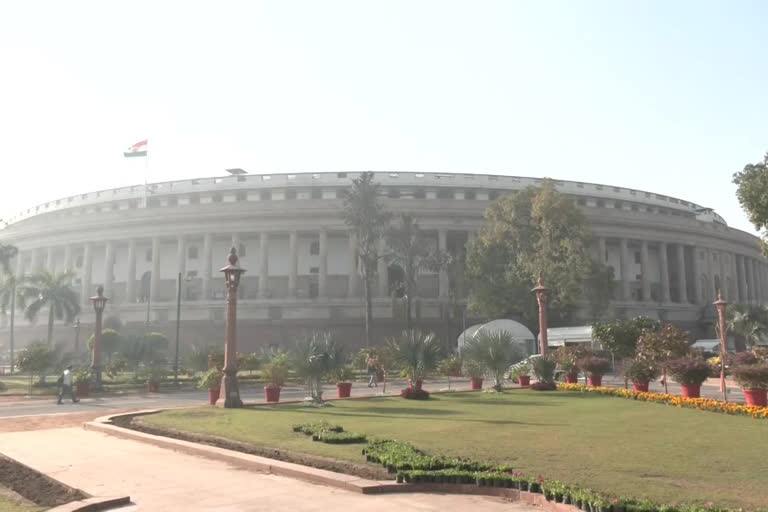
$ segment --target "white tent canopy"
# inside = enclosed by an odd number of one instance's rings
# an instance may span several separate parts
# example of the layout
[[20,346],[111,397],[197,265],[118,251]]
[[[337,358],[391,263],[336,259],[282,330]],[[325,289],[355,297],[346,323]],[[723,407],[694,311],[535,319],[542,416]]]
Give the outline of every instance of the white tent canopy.
[[458,340],[458,346],[460,350],[463,346],[466,340],[471,340],[474,336],[478,329],[484,325],[482,324],[475,324],[466,329],[459,335]]
[[547,338],[548,346],[557,347],[575,343],[592,343],[592,326],[572,326],[570,327],[548,328],[547,331]]
[[521,345],[528,351],[534,346],[536,338],[530,330],[522,324],[516,321],[508,319],[499,319],[480,325],[474,325],[463,332],[458,339],[458,346],[460,350],[463,347],[465,340],[473,339],[481,331],[488,333],[495,332],[507,332]]

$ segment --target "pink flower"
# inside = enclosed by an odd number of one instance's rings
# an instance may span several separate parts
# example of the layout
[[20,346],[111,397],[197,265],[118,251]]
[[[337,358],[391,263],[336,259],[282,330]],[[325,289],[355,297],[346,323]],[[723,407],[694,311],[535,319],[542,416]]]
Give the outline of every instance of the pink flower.
[[543,481],[543,479],[541,475],[539,474],[537,478],[537,482],[540,483],[544,482]]
[[614,504],[618,504],[618,499],[616,498],[614,498],[611,503]]
[[713,502],[711,501],[709,501],[704,504],[705,507],[711,507],[713,506]]

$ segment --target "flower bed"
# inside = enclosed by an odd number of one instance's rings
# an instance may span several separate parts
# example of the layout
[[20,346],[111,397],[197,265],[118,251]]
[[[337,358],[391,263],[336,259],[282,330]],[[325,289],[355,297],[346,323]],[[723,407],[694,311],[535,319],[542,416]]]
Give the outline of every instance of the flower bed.
[[743,415],[758,419],[768,419],[768,408],[764,407],[751,406],[707,398],[687,398],[677,395],[660,393],[642,392],[618,388],[598,387],[589,387],[578,384],[558,384],[558,390],[594,393],[632,399],[640,401],[652,402],[682,407],[733,415]]
[[363,443],[367,441],[367,435],[350,432],[345,432],[342,426],[338,425],[331,425],[326,422],[320,422],[316,423],[311,423],[292,425],[293,432],[300,432],[312,437],[312,441],[318,441],[330,444],[344,444]]

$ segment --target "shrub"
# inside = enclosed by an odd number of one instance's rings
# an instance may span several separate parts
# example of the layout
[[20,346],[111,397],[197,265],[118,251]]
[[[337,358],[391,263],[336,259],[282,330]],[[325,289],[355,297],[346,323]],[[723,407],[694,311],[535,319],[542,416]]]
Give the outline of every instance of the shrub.
[[78,385],[86,384],[91,382],[92,378],[92,373],[89,367],[80,367],[74,372],[73,377],[73,384]]
[[530,389],[538,391],[553,391],[557,389],[557,384],[553,381],[538,381],[530,385]]
[[532,370],[537,379],[542,383],[554,383],[554,375],[557,363],[548,357],[539,357],[532,360]]
[[424,379],[425,375],[435,369],[439,360],[441,349],[441,344],[434,333],[425,334],[415,330],[404,331],[398,338],[388,338],[387,347],[395,368],[403,372],[405,376],[415,383]]
[[271,356],[270,361],[263,366],[262,373],[263,378],[265,379],[269,388],[279,388],[283,386],[288,375],[289,371],[289,362],[288,355],[284,353],[276,353]]
[[679,383],[685,385],[700,385],[708,378],[710,369],[706,361],[699,359],[681,358],[667,363],[667,369],[671,376]]
[[564,372],[569,374],[578,373],[579,369],[578,364],[578,360],[586,356],[584,347],[578,346],[562,346],[555,350],[552,354],[553,359],[560,365],[560,367]]
[[730,356],[727,361],[729,366],[753,365],[759,363],[758,359],[754,353],[750,352],[740,352]]
[[660,374],[660,371],[646,362],[638,359],[632,359],[625,362],[623,373],[627,379],[639,382],[649,382],[658,378]]
[[734,367],[732,370],[732,374],[738,383],[745,389],[763,389],[768,388],[768,363],[762,363],[760,364],[748,364]]
[[331,383],[336,383],[351,382],[355,377],[355,372],[351,366],[347,365],[343,365],[331,372],[328,381]]
[[476,334],[474,338],[467,342],[463,350],[464,358],[469,361],[473,361],[479,366],[483,368],[486,375],[494,380],[494,390],[502,391],[504,383],[504,376],[510,366],[523,358],[523,352],[510,333],[505,331],[497,332],[486,332],[482,330]]
[[485,373],[484,368],[477,362],[473,360],[464,360],[462,366],[462,374],[471,378],[483,378]]
[[438,370],[440,374],[452,377],[456,377],[461,375],[462,371],[463,359],[461,354],[452,354],[448,357],[442,360],[438,365]]
[[215,389],[220,387],[222,381],[223,375],[223,371],[216,367],[212,367],[206,371],[200,379],[198,385],[199,388],[206,389]]
[[588,356],[578,361],[578,365],[587,375],[594,376],[604,376],[611,368],[611,362],[610,360],[594,356]]
[[401,390],[400,395],[401,398],[409,399],[413,399],[424,400],[429,399],[430,394],[426,390],[408,387]]

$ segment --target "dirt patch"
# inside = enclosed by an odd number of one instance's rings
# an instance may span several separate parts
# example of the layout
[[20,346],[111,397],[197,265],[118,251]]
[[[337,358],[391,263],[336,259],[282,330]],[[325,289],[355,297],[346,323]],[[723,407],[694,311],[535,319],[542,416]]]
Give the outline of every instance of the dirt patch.
[[151,434],[227,449],[278,460],[360,477],[375,480],[392,480],[393,476],[383,468],[377,465],[361,463],[360,464],[319,456],[300,453],[263,446],[254,445],[216,436],[187,432],[147,425],[141,421],[141,415],[127,415],[114,419],[112,423],[117,426]]
[[50,507],[62,505],[70,502],[87,498],[85,494],[78,490],[71,488],[16,461],[0,454],[0,484],[27,499],[38,505]]
[[99,411],[65,414],[0,418],[0,432],[14,432],[76,427],[81,426],[84,422],[91,421],[99,417],[120,411],[118,410],[109,411],[101,410]]

